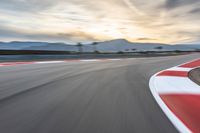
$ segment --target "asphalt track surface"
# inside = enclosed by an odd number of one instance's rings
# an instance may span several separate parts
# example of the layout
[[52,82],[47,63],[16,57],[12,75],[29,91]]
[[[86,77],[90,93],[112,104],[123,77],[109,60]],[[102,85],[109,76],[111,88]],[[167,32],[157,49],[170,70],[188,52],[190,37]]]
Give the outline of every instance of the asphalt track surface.
[[176,129],[171,123],[162,111],[154,99],[149,88],[149,80],[152,75],[161,70],[178,65],[196,58],[200,57],[200,54],[193,54],[191,55],[187,55],[164,57],[141,58],[135,59],[125,59],[117,61],[85,62],[72,62],[49,64],[37,64],[10,66],[0,67],[0,132],[3,133],[147,133],[166,133],[173,133],[178,131]]

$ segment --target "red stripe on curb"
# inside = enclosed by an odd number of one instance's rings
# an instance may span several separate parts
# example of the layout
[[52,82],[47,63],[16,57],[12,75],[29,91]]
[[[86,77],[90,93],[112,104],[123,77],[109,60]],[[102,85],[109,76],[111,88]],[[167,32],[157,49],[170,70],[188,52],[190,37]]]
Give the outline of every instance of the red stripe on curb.
[[8,62],[6,63],[0,63],[0,66],[12,66],[26,64],[33,64],[35,62]]
[[200,65],[200,59],[197,60],[189,63],[187,63],[180,66],[181,67],[190,68],[199,67]]
[[164,71],[158,74],[157,76],[174,76],[183,77],[187,77],[188,76],[188,72],[186,71],[175,71],[167,70],[165,71]]
[[199,133],[200,131],[200,125],[199,127],[200,121],[200,95],[184,94],[161,94],[160,96],[165,103],[172,112],[188,127],[191,131],[195,133]]

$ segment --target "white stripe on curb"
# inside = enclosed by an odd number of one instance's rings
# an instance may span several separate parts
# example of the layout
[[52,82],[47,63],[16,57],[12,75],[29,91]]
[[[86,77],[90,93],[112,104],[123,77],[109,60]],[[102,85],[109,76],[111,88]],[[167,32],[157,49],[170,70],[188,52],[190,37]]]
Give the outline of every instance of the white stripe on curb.
[[166,70],[180,71],[187,71],[188,72],[194,68],[187,68],[177,67],[173,67]]
[[155,76],[154,79],[154,88],[156,89],[157,93],[162,94],[175,94],[173,93],[178,94],[200,94],[200,86],[195,83],[188,78],[186,77],[178,77],[162,76]]

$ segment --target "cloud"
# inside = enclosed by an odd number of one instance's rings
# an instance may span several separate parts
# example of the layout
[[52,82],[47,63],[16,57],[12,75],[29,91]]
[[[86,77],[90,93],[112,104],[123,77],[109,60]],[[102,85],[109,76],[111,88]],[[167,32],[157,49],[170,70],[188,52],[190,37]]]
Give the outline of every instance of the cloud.
[[[96,37],[91,34],[85,33],[86,32],[75,30],[77,31],[71,31],[63,33],[44,33],[46,32],[36,33],[32,32],[22,31],[18,29],[11,29],[7,27],[1,27],[0,25],[0,35],[1,33],[0,39],[5,40],[8,38],[19,38],[18,41],[23,40],[33,40],[44,41],[55,42],[53,41],[60,42],[60,41],[67,42],[72,42],[70,41],[76,42],[89,40],[92,41],[99,40],[99,38],[94,38]],[[20,39],[21,38],[23,39]]]
[[158,39],[150,38],[138,38],[135,40],[140,41],[154,41]]
[[196,41],[200,40],[199,37],[200,29],[199,25],[200,21],[200,0],[156,0],[156,2],[152,0],[77,0],[6,0],[2,0],[0,6],[0,39],[17,40],[31,40],[54,41],[84,41],[103,40],[123,38],[133,41],[148,42],[179,43],[191,41]]
[[168,10],[169,9],[182,5],[181,3],[180,5],[180,0],[166,0],[165,6]]
[[199,8],[195,8],[188,12],[191,14],[200,14],[200,6]]
[[200,2],[199,0],[166,0],[165,5],[165,6],[167,9],[171,9],[179,7],[188,5],[192,5]]
[[23,12],[24,11],[28,12],[33,11],[38,12],[42,10],[48,9],[54,6],[59,3],[54,0],[41,0],[43,1],[37,0],[2,0],[0,6],[1,9],[8,10],[19,11]]

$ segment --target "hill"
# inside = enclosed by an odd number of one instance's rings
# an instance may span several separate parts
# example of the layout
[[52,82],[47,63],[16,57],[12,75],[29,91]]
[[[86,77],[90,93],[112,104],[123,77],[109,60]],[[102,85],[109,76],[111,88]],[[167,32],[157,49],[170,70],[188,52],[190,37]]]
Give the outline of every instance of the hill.
[[[193,51],[199,49],[200,49],[200,45],[181,45],[183,44],[176,45],[172,45],[156,43],[133,43],[123,39],[116,39],[118,40],[114,40],[102,42],[97,42],[95,46],[91,44],[85,44],[82,46],[83,52],[93,52],[95,49],[101,52],[120,52],[118,51],[127,52],[133,52],[152,51]],[[77,45],[73,45],[62,43],[57,43],[39,42],[0,42],[0,50],[36,50],[55,51],[64,51],[77,52],[79,51],[79,47]]]

